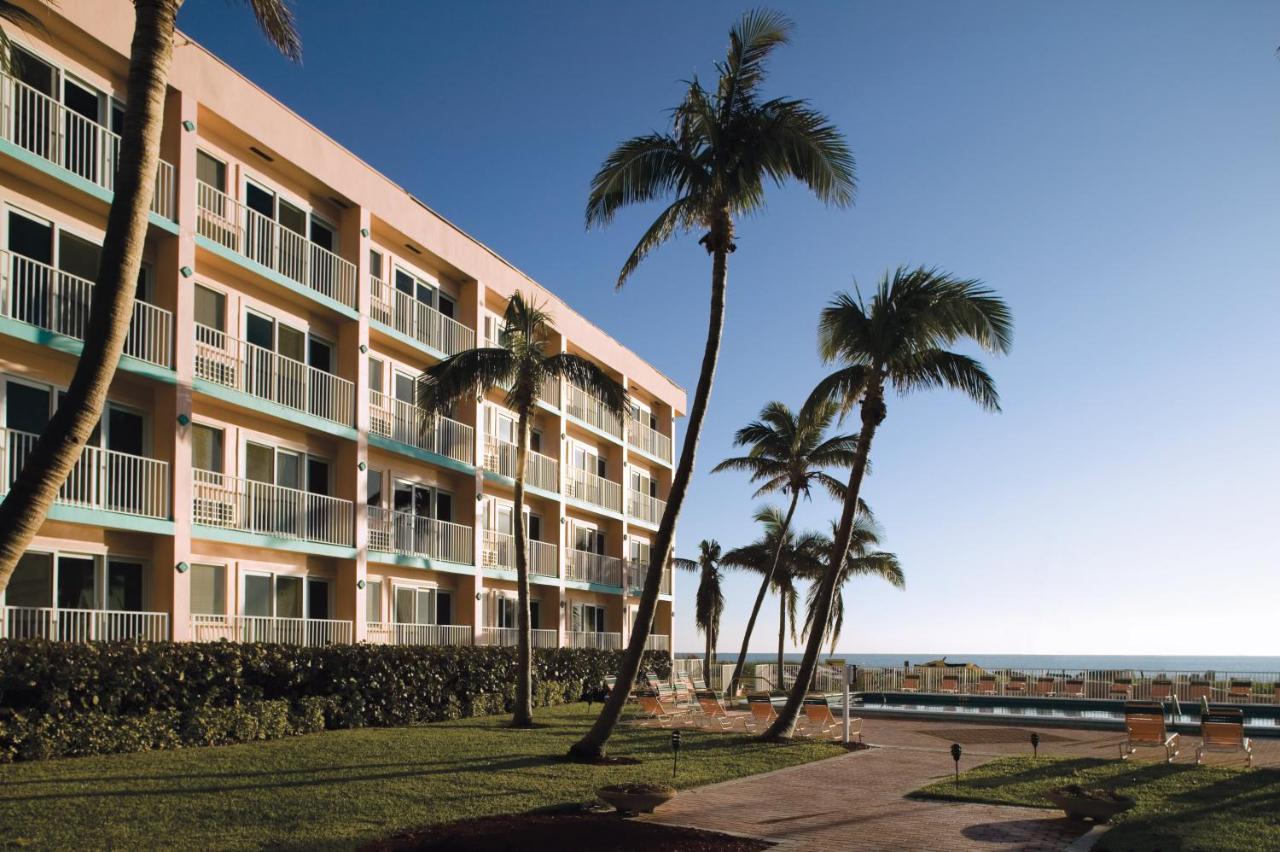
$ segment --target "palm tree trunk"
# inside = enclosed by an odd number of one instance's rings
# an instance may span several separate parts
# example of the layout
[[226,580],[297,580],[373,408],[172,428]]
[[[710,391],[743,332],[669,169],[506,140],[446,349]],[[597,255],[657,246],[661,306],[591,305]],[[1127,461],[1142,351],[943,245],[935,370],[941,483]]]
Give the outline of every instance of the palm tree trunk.
[[525,485],[525,471],[530,431],[528,404],[521,404],[518,421],[515,486],[515,505],[516,515],[514,527],[517,582],[517,625],[518,629],[516,698],[512,721],[513,727],[531,727],[533,723],[532,694],[532,666],[530,588],[528,568],[528,546],[524,515]]
[[706,648],[704,662],[704,680],[708,687],[710,687],[711,681],[711,673],[713,641],[713,633],[711,625],[707,625],[706,634]]
[[779,614],[780,618],[778,640],[778,653],[777,658],[779,689],[785,689],[784,661],[785,653],[785,641],[787,605],[787,595],[785,589],[780,589],[780,605]]
[[[792,519],[798,503],[799,491],[792,491],[792,498],[780,532],[778,542],[769,571],[763,578],[744,632],[742,643],[726,695],[735,695],[743,672],[750,639],[757,619],[777,569]],[[781,681],[781,668],[779,668],[779,678]]]
[[570,759],[588,762],[599,760],[604,756],[606,743],[618,721],[638,674],[654,614],[663,570],[669,560],[676,523],[690,483],[698,444],[715,374],[723,328],[727,279],[727,255],[731,249],[732,225],[726,205],[705,242],[713,257],[710,309],[707,336],[702,364],[679,461],[651,555],[651,559],[631,635],[617,673],[616,685],[603,705],[599,716],[588,733],[568,750]]
[[182,0],[135,0],[135,29],[131,45],[126,107],[114,196],[110,210],[83,349],[66,395],[36,443],[0,507],[0,592],[6,587],[17,563],[40,526],[98,422],[128,334],[153,195],[176,16]]
[[760,738],[766,740],[791,739],[805,694],[816,670],[817,661],[825,638],[824,631],[820,626],[828,623],[833,599],[840,574],[852,537],[860,490],[871,446],[876,430],[885,417],[885,406],[882,387],[877,386],[867,390],[861,405],[862,424],[838,530],[820,586],[811,629],[797,676],[783,708],[774,722]]

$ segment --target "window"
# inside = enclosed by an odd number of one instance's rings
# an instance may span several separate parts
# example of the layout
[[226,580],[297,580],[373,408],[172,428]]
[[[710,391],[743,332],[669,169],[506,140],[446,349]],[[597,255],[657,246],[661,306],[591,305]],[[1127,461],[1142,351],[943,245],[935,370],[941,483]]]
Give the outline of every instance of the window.
[[571,610],[571,630],[575,632],[588,632],[601,633],[605,632],[605,608],[598,605],[574,603]]
[[195,422],[192,426],[192,464],[195,469],[218,473],[222,473],[224,461],[223,430]]
[[194,317],[197,324],[202,325],[221,333],[225,331],[226,298],[224,294],[198,284],[194,287]]
[[382,502],[383,473],[379,470],[369,468],[366,473],[367,498],[366,502],[368,506],[376,507],[380,507]]
[[630,561],[646,568],[650,561],[650,551],[651,543],[647,540],[635,537],[630,537],[628,544]]
[[366,598],[366,623],[376,624],[382,622],[382,582],[378,580],[366,580],[365,594]]
[[369,355],[368,361],[369,381],[370,389],[380,394],[384,393],[384,373],[385,363],[380,359]]
[[191,613],[198,614],[224,615],[226,611],[225,565],[192,564],[190,575],[190,589]]
[[330,583],[323,579],[307,578],[307,617],[311,619],[324,620],[330,618]]
[[435,589],[425,587],[397,586],[395,590],[395,622],[401,624],[436,624]]
[[26,552],[20,558],[11,577],[5,592],[5,603],[9,606],[34,607],[49,607],[53,600],[53,554]]
[[248,616],[286,618],[302,618],[303,608],[305,592],[303,577],[256,573],[245,573],[243,580],[243,614]]
[[573,528],[574,534],[574,546],[576,550],[599,554],[605,554],[606,540],[603,531],[581,524],[575,523]]
[[196,170],[197,180],[210,186],[222,193],[227,193],[227,167],[225,163],[202,150],[197,150],[196,163]]
[[143,563],[133,560],[110,558],[107,563],[105,609],[112,611],[138,612],[143,610],[143,578],[144,568]]
[[378,280],[383,280],[383,254],[375,249],[369,249],[369,261],[370,273],[372,277]]

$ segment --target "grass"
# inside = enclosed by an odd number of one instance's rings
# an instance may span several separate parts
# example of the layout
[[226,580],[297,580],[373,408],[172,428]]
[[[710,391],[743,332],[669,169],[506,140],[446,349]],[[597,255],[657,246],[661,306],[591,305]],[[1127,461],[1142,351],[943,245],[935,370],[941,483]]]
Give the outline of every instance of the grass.
[[[487,717],[411,728],[346,730],[244,745],[81,758],[0,766],[0,843],[37,848],[134,848],[172,847],[234,849],[257,848],[287,849],[346,848],[411,827],[594,800],[594,790],[604,784],[645,781],[671,783],[670,732],[649,728],[621,727],[610,742],[610,754],[639,758],[639,765],[608,767],[578,766],[559,759],[595,718],[584,703],[540,710],[537,719],[545,726],[523,732],[505,728],[506,717]],[[676,787],[687,788],[834,756],[843,750],[832,743],[763,744],[744,736],[684,731]]]
[[1280,769],[1251,770],[1162,763],[1132,763],[1094,758],[1039,758],[1018,757],[995,760],[961,774],[958,787],[952,780],[936,782],[911,794],[916,797],[1039,807],[1050,807],[1043,795],[1045,790],[1074,783],[1086,787],[1112,790],[1136,799],[1135,807],[1118,818],[1094,849],[1130,852],[1225,849],[1240,850],[1280,850]]

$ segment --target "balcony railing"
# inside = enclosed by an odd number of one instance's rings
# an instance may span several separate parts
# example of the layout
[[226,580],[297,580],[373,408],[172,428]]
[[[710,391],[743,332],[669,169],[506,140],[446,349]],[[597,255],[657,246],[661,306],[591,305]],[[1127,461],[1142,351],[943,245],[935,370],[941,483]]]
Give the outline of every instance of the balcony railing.
[[665,651],[669,652],[671,649],[670,635],[658,634],[650,634],[645,645],[646,650],[659,651]]
[[161,612],[126,611],[7,606],[0,609],[0,637],[8,639],[40,639],[69,642],[108,641],[165,641],[169,639],[169,614]]
[[629,416],[627,426],[627,441],[630,446],[670,464],[672,460],[672,439],[636,419]]
[[244,643],[258,642],[305,646],[319,646],[353,642],[352,622],[343,620],[236,615],[191,615],[191,640],[198,642],[226,641]]
[[572,580],[621,587],[623,583],[623,559],[576,549],[570,549],[566,572],[567,579]]
[[659,524],[666,507],[666,502],[650,495],[634,490],[629,490],[627,513],[629,517],[643,523],[655,526]]
[[466,565],[474,563],[473,527],[401,512],[370,506],[368,510],[368,526],[369,548],[376,551],[426,557]]
[[566,496],[574,498],[605,509],[617,512],[622,512],[622,485],[618,483],[577,468],[570,468],[565,492]]
[[[0,253],[6,255],[3,278],[0,282],[0,314],[42,329],[84,341],[92,302],[94,282],[75,276],[19,254]],[[171,312],[145,302],[135,300],[130,328],[124,347],[124,354],[167,368],[172,367],[172,340],[173,320]]]
[[[560,382],[558,378],[548,377],[544,381],[541,389],[538,394],[538,398],[543,402],[558,409],[560,402]],[[501,348],[500,343],[492,338],[484,338],[482,342],[485,348]],[[504,390],[510,390],[510,383],[498,385]]]
[[366,642],[376,644],[415,645],[446,645],[459,646],[472,644],[472,627],[467,625],[412,624],[388,622],[369,622],[366,626]]
[[244,205],[211,185],[197,181],[198,234],[254,261],[316,292],[351,308],[356,308],[356,265],[312,242],[305,236]]
[[371,318],[413,339],[448,355],[453,355],[475,347],[476,334],[473,330],[416,299],[412,295],[393,288],[381,279],[370,277],[371,296],[370,311]]
[[354,383],[259,346],[232,337],[223,332],[197,323],[195,327],[195,377],[347,426],[355,424]]
[[566,383],[564,411],[575,418],[618,438],[622,438],[622,419],[618,414],[607,409],[603,402],[572,383]]
[[602,650],[616,650],[621,648],[621,633],[612,632],[570,631],[566,633],[568,647],[597,649]]
[[413,404],[370,389],[370,431],[383,437],[468,464],[472,463],[474,455],[474,428],[444,416],[429,416]]
[[[483,566],[514,570],[516,566],[515,539],[513,535],[489,530],[483,532]],[[529,539],[528,544],[529,572],[534,575],[552,577],[558,577],[557,559],[558,561],[557,546],[553,543]]]
[[[105,127],[64,106],[56,100],[8,75],[0,74],[0,135],[7,141],[108,191],[115,192],[119,155],[120,137]],[[159,160],[151,210],[165,219],[176,221],[175,172],[172,164]]]
[[[529,450],[526,457],[525,480],[528,485],[552,492],[559,493],[559,464],[557,459]],[[516,470],[517,445],[492,436],[485,436],[484,467],[497,473],[514,479]]]
[[[626,586],[628,594],[638,597],[642,592],[645,579],[650,564],[648,559],[640,560],[628,560],[626,571]],[[663,595],[672,595],[672,571],[669,566],[663,572],[660,582],[659,593]]]
[[193,523],[269,535],[281,538],[352,547],[354,542],[352,501],[209,471],[195,469],[193,473]]
[[[495,646],[515,647],[518,643],[518,628],[484,627],[482,631],[480,644]],[[553,629],[531,629],[531,647],[538,648],[557,648],[558,640],[557,631]]]
[[[158,519],[168,519],[170,489],[169,466],[167,462],[87,445],[54,500],[59,504],[89,509],[102,510]],[[36,434],[3,428],[0,432],[0,492],[6,492],[20,473],[38,438]]]

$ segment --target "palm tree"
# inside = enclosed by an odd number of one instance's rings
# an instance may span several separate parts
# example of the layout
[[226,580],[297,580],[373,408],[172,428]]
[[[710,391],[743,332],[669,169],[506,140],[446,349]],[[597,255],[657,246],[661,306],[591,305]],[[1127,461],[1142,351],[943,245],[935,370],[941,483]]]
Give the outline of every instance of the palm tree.
[[720,570],[721,546],[717,541],[703,539],[699,545],[699,557],[695,560],[679,558],[674,560],[675,567],[684,570],[699,572],[699,582],[695,602],[695,621],[698,628],[706,636],[706,648],[704,662],[705,679],[709,685],[719,633],[719,626],[724,607],[724,598],[721,586],[722,575]]
[[[0,21],[43,31],[45,29],[42,22],[32,13],[8,0],[0,0]],[[0,27],[0,72],[11,73],[13,64],[12,51],[13,42],[3,27]]]
[[823,202],[840,206],[851,205],[855,187],[853,158],[842,135],[826,118],[803,101],[781,98],[762,100],[766,61],[775,49],[789,41],[790,21],[775,12],[748,11],[731,30],[727,57],[716,65],[718,79],[714,92],[705,90],[695,77],[689,84],[668,132],[644,134],[624,142],[611,153],[593,179],[586,212],[587,227],[608,225],[624,205],[672,199],[644,234],[620,270],[617,283],[620,288],[647,255],[678,232],[701,231],[700,243],[712,257],[711,294],[707,339],[682,449],[651,557],[633,631],[617,674],[617,684],[589,732],[569,750],[572,758],[591,761],[601,758],[638,672],[656,605],[663,565],[668,561],[676,523],[691,479],[697,447],[713,381],[723,326],[728,256],[734,249],[734,218],[763,209],[765,181],[781,183],[792,177],[802,182]]
[[783,403],[775,401],[764,406],[757,420],[737,431],[734,442],[736,446],[750,446],[747,455],[724,459],[712,472],[735,470],[749,472],[751,482],[760,483],[753,497],[776,492],[791,495],[786,515],[779,520],[782,534],[776,538],[777,547],[770,562],[762,566],[762,581],[745,629],[741,646],[727,693],[734,696],[741,677],[752,632],[766,594],[774,580],[773,576],[800,497],[810,498],[813,485],[822,485],[836,500],[844,497],[844,484],[823,470],[829,467],[847,468],[852,465],[856,435],[842,435],[826,438],[825,434],[838,413],[838,406],[830,400],[804,406],[798,415]]
[[[114,189],[82,352],[65,396],[33,447],[0,508],[0,591],[5,586],[98,423],[130,326],[159,154],[166,89],[177,16],[182,0],[135,0],[135,27],[130,50],[127,96]],[[300,58],[301,47],[286,0],[246,0],[267,38],[289,58]]]
[[497,342],[500,346],[465,350],[429,368],[420,377],[417,390],[419,405],[427,417],[446,411],[463,398],[479,398],[495,387],[506,388],[506,405],[517,414],[515,497],[517,521],[514,526],[517,581],[518,672],[513,727],[529,727],[533,724],[531,625],[527,533],[524,520],[526,462],[536,398],[548,379],[568,380],[600,399],[606,409],[620,415],[629,405],[626,390],[594,362],[570,353],[549,352],[552,317],[517,292],[512,295],[504,313],[504,323]]
[[[842,590],[845,584],[856,577],[877,576],[900,589],[905,588],[905,577],[897,556],[892,553],[868,549],[879,543],[879,531],[874,522],[860,513],[855,519],[851,543],[839,572],[836,587]],[[838,529],[833,521],[830,534],[812,533],[805,546],[810,554],[810,563],[821,570]],[[830,639],[830,652],[834,654],[836,642],[842,629],[845,610],[843,593],[834,596],[823,633]],[[814,629],[819,583],[815,582],[810,588],[807,597],[804,633],[806,637]],[[815,581],[820,580],[821,572],[813,575]]]
[[[1012,319],[1006,303],[978,280],[961,280],[937,269],[900,267],[882,278],[871,301],[841,292],[822,312],[819,327],[819,350],[825,361],[842,365],[814,389],[811,399],[836,401],[844,413],[859,405],[861,428],[838,527],[814,601],[815,623],[827,624],[837,582],[852,541],[861,485],[865,474],[873,438],[887,414],[885,394],[889,387],[901,394],[933,388],[958,389],[986,410],[999,411],[999,399],[993,380],[979,361],[944,348],[966,338],[987,352],[1006,353],[1012,342]],[[823,641],[823,632],[814,630],[808,638],[799,676],[777,721],[762,735],[767,739],[790,738]]]

